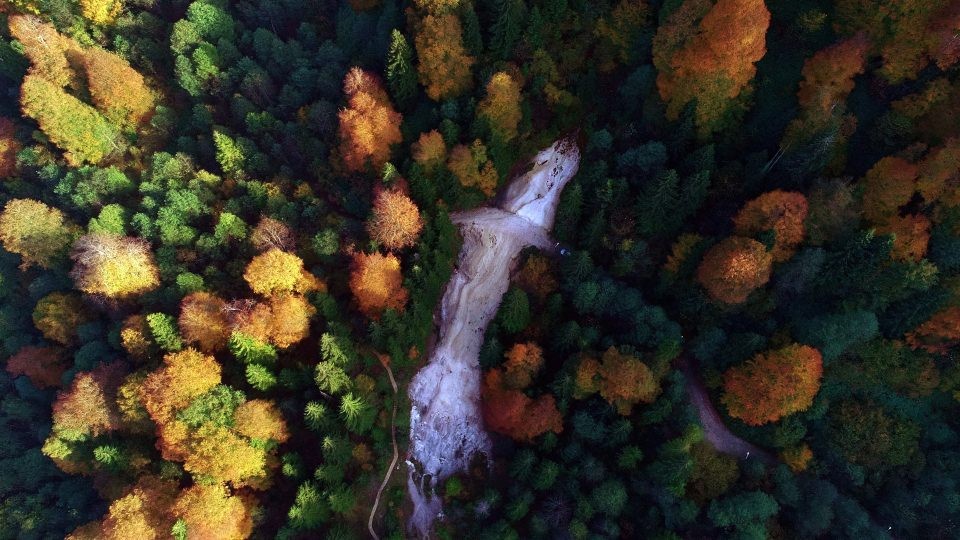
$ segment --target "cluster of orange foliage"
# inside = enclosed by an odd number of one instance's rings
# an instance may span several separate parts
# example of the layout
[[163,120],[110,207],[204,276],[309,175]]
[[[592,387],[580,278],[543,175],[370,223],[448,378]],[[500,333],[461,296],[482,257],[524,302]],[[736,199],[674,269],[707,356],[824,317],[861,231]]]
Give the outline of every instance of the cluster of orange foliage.
[[838,0],[835,7],[840,30],[849,33],[865,31],[875,46],[876,51],[883,57],[883,66],[877,71],[895,84],[914,77],[931,61],[944,70],[956,63],[960,56],[960,46],[955,37],[960,24],[960,4],[953,0],[902,0],[898,2],[879,2],[871,0]]
[[906,337],[907,342],[913,349],[921,348],[932,353],[945,354],[960,344],[960,307],[949,307],[936,313],[927,321],[911,332]]
[[779,349],[758,354],[743,364],[729,369],[724,374],[724,393],[721,399],[731,416],[743,420],[746,424],[756,426],[776,421],[784,416],[805,410],[811,405],[819,388],[823,369],[820,351],[806,345],[793,344]]
[[482,391],[484,420],[487,428],[520,441],[530,441],[549,430],[559,434],[562,430],[562,416],[557,409],[554,397],[548,394],[542,395],[535,399],[531,398],[524,394],[523,390],[531,384],[533,378],[543,365],[542,349],[534,343],[520,343],[513,346],[505,355],[507,360],[503,367],[491,369],[486,373]]
[[[928,216],[920,213],[904,214],[903,209],[919,194],[928,205],[936,204],[951,207],[960,204],[960,177],[957,173],[957,168],[960,164],[960,140],[950,137],[943,145],[931,150],[915,164],[901,157],[889,156],[881,159],[871,168],[860,182],[863,188],[863,216],[882,233],[895,235],[891,257],[901,260],[921,260],[926,254],[930,235],[931,221]],[[935,220],[938,214],[934,211],[931,215]]]
[[83,53],[82,62],[87,78],[88,87],[92,103],[106,118],[119,127],[126,129],[133,129],[146,123],[152,115],[155,105],[155,98],[142,75],[131,67],[125,60],[116,55],[99,48],[92,48]]
[[165,459],[183,462],[186,471],[239,487],[264,487],[268,480],[267,469],[276,465],[265,446],[253,443],[258,440],[273,440],[279,443],[285,442],[289,435],[282,417],[272,403],[261,400],[245,401],[234,411],[232,426],[221,425],[208,422],[192,428],[176,414],[189,406],[192,401],[221,383],[220,366],[212,357],[189,348],[180,352],[167,354],[160,368],[147,375],[139,385],[138,394],[143,406],[156,425],[157,445]]
[[847,98],[854,87],[854,78],[865,71],[869,42],[863,34],[843,40],[819,51],[805,61],[802,72],[803,77],[797,94],[802,113],[790,123],[784,136],[784,144],[788,146],[798,142],[803,142],[804,135],[824,129],[834,119],[838,119],[843,115]]
[[696,120],[702,134],[710,133],[727,112],[733,99],[740,95],[756,73],[755,63],[766,53],[765,36],[770,20],[770,14],[762,0],[687,0],[659,27],[653,42],[653,59],[658,71],[657,86],[661,96],[667,104],[667,116],[675,120],[687,104],[696,100]]
[[435,170],[446,161],[447,157],[446,145],[441,134],[436,129],[429,132],[425,132],[420,135],[417,142],[413,144],[411,150],[414,160],[423,167],[428,172]]
[[497,185],[498,179],[498,174],[492,162],[488,160],[486,147],[478,138],[468,147],[459,143],[451,150],[447,163],[448,168],[458,180],[460,184],[466,187],[477,187],[488,196],[492,196]]
[[461,23],[456,14],[451,12],[426,14],[419,22],[414,41],[419,62],[418,67],[419,79],[429,97],[435,101],[439,101],[458,96],[472,86],[471,68],[476,60],[467,54],[463,44]]
[[402,138],[399,128],[403,116],[395,111],[381,82],[376,76],[359,68],[355,67],[346,74],[344,81],[344,92],[348,98],[348,107],[339,112],[340,155],[347,170],[354,171],[362,171],[370,163],[376,168],[382,167],[390,158],[390,146],[401,142]]
[[751,239],[736,236],[724,239],[708,251],[704,256],[697,270],[697,280],[714,300],[730,304],[738,304],[745,301],[751,292],[767,283],[770,279],[773,259],[772,254],[766,250],[763,244]]
[[509,74],[505,72],[497,72],[491,78],[486,87],[486,95],[477,107],[477,116],[486,119],[494,133],[503,141],[509,141],[516,137],[518,132],[518,125],[522,116],[520,104],[521,99],[520,84]]
[[9,118],[0,117],[0,179],[8,178],[12,176],[16,173],[16,155],[23,148],[15,136],[16,125]]
[[390,250],[399,250],[414,245],[423,227],[423,222],[416,204],[405,194],[398,189],[384,190],[380,189],[375,196],[372,214],[366,225],[369,233],[373,239]]
[[75,264],[71,274],[78,289],[89,294],[101,294],[110,298],[128,298],[151,290],[159,286],[159,273],[147,242],[139,238],[122,236],[105,233],[92,233],[79,238],[74,245],[70,256]]
[[582,399],[598,392],[607,401],[616,408],[619,414],[626,416],[630,414],[634,405],[638,403],[652,403],[661,390],[653,373],[645,363],[635,356],[624,354],[614,347],[610,347],[601,356],[599,360],[592,356],[583,356],[577,370],[574,397]]
[[103,519],[81,526],[68,536],[67,540],[125,540],[133,538],[148,540],[167,537],[180,520],[188,537],[215,540],[241,540],[250,536],[253,526],[254,501],[249,497],[232,493],[230,489],[221,484],[197,484],[179,492],[175,482],[152,476],[143,476],[119,498],[113,501]]
[[[314,290],[321,290],[326,286],[305,269],[302,260],[295,255],[271,246],[268,251],[255,256],[247,266],[244,277],[254,292],[268,297],[266,301],[241,299],[229,303],[215,294],[200,291],[189,294],[182,300],[178,325],[185,341],[197,344],[202,351],[213,352],[224,348],[231,334],[236,331],[261,341],[271,343],[280,348],[286,348],[305,339],[309,334],[310,320],[317,310],[302,296]],[[136,341],[132,330],[129,334],[131,342]]]
[[61,377],[66,370],[67,366],[61,350],[54,347],[47,347],[25,346],[7,360],[6,369],[12,376],[25,375],[39,389],[61,386]]
[[379,253],[366,254],[361,252],[353,255],[352,270],[349,285],[360,310],[369,317],[378,318],[387,309],[402,310],[408,298],[408,292],[402,285],[402,277],[399,259],[392,254],[383,255]]
[[744,236],[752,236],[763,231],[774,230],[775,241],[771,252],[774,260],[780,262],[787,260],[793,255],[797,246],[803,241],[805,232],[804,225],[808,210],[807,200],[801,193],[776,190],[764,194],[748,202],[734,219],[737,234]]

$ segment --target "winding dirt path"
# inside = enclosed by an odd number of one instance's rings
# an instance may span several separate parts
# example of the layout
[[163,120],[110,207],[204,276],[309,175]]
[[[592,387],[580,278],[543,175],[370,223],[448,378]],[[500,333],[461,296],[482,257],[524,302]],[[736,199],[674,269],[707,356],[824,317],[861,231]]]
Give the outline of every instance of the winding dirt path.
[[719,452],[741,459],[757,458],[769,463],[776,462],[775,458],[765,450],[742,439],[731,432],[724,423],[718,412],[711,401],[694,362],[686,357],[681,357],[677,362],[686,380],[688,393],[691,404],[696,408],[707,441]]
[[441,501],[434,491],[438,482],[467,468],[473,456],[479,453],[490,455],[491,442],[482,422],[479,356],[485,332],[509,286],[509,278],[521,251],[528,246],[549,250],[555,246],[549,236],[561,191],[578,170],[580,154],[573,138],[564,138],[534,156],[529,171],[516,178],[503,190],[498,207],[486,207],[454,214],[450,217],[460,230],[464,240],[457,265],[441,299],[436,344],[426,365],[413,378],[408,391],[412,405],[411,416],[408,490],[414,505],[409,527],[420,537],[428,537],[434,520],[442,514]]

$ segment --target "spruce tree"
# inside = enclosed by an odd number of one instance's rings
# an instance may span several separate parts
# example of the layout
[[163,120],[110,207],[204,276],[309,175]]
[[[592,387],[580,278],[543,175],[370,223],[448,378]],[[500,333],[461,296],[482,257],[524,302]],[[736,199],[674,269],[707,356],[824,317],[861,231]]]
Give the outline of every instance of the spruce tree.
[[386,74],[389,89],[399,107],[404,108],[415,96],[417,88],[417,75],[413,65],[413,51],[406,39],[398,30],[394,29],[391,34],[391,42],[388,52]]

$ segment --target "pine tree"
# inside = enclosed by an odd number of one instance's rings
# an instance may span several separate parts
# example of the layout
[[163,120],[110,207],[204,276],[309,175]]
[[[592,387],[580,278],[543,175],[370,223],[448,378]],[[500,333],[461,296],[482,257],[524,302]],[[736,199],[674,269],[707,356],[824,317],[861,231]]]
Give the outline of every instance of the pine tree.
[[388,52],[386,72],[387,83],[395,102],[402,108],[406,107],[416,95],[417,87],[417,75],[414,67],[413,56],[413,51],[405,37],[399,30],[394,29],[391,33],[391,42]]

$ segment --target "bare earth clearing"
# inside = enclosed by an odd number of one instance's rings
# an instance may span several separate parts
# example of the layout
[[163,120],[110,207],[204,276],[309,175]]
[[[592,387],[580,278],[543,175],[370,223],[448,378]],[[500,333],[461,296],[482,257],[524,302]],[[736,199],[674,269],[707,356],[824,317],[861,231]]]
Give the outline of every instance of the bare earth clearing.
[[412,379],[409,392],[412,405],[408,488],[415,507],[410,526],[421,536],[428,536],[433,521],[441,512],[440,499],[433,493],[437,483],[455,473],[466,470],[472,457],[478,453],[490,454],[490,440],[483,427],[480,405],[480,382],[479,355],[485,332],[509,286],[509,278],[521,250],[528,246],[551,250],[554,245],[549,236],[561,191],[578,170],[580,153],[573,139],[562,139],[536,155],[528,172],[515,179],[506,189],[499,208],[482,208],[451,215],[464,237],[457,265],[441,300],[437,343],[426,366]]

